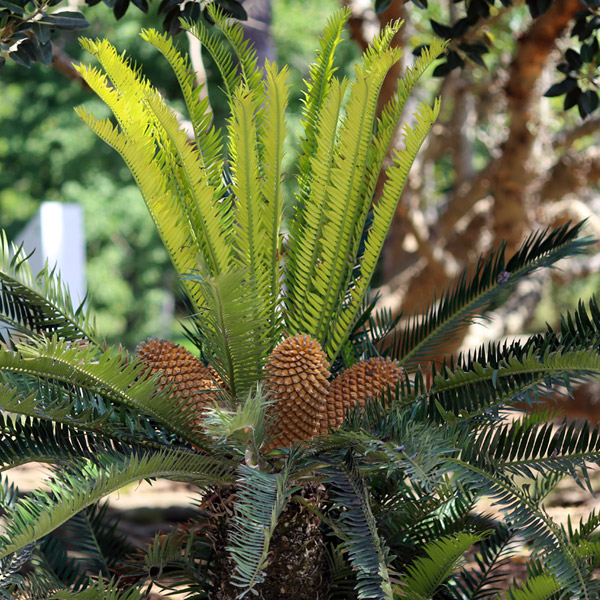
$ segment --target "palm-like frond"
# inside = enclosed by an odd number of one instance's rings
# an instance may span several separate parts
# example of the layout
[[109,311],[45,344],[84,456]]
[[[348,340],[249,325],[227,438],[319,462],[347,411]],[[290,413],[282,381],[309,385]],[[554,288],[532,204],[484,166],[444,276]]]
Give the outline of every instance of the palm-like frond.
[[567,590],[574,597],[590,600],[598,594],[598,583],[591,580],[587,566],[581,560],[576,547],[568,538],[563,529],[557,525],[533,497],[529,493],[526,485],[522,486],[516,483],[502,472],[488,467],[484,468],[472,464],[468,464],[459,459],[449,458],[444,468],[452,471],[461,484],[481,494],[490,496],[496,504],[502,507],[506,514],[506,518],[519,532],[522,540],[530,544],[533,554],[542,561],[547,571],[558,579],[562,590]]
[[[262,92],[262,72],[257,66],[258,59],[256,51],[250,41],[245,38],[243,26],[234,20],[228,19],[220,7],[216,4],[212,3],[207,8],[211,17],[214,21],[222,35],[225,37],[234,53],[237,63],[239,81],[248,89],[252,92],[256,94],[256,103],[255,108],[258,109],[262,103],[261,90]],[[238,86],[236,84],[232,91]]]
[[351,451],[348,451],[343,461],[332,464],[327,471],[328,481],[331,491],[331,498],[335,508],[339,510],[338,525],[347,538],[342,545],[348,555],[348,559],[353,568],[357,579],[356,588],[360,599],[392,600],[393,594],[388,568],[389,557],[388,552],[379,534],[376,521],[372,511],[365,482],[359,471]]
[[62,590],[54,595],[48,597],[48,600],[143,600],[144,596],[140,590],[133,588],[126,590],[122,590],[118,582],[114,579],[106,583],[100,579],[85,589],[80,591]]
[[520,543],[516,537],[516,530],[501,522],[491,534],[478,544],[474,558],[475,566],[469,568],[465,567],[458,573],[454,583],[453,597],[467,600],[489,600],[496,599],[501,590],[501,585],[505,577],[503,573],[499,570],[517,549]]
[[425,600],[433,598],[435,591],[448,579],[467,550],[475,543],[482,540],[483,536],[465,533],[455,535],[425,544],[423,548],[425,556],[417,558],[407,569],[402,581],[399,598],[410,600]]
[[[357,81],[351,85],[347,102],[342,101],[348,84],[332,77],[327,55],[324,51],[315,71],[316,76],[331,79],[327,85],[323,78],[319,83],[328,87],[327,92],[309,99],[314,103],[318,97],[323,103],[318,109],[307,104],[305,147],[314,149],[300,177],[300,206],[290,226],[290,248],[286,282],[288,287],[287,302],[288,327],[291,332],[307,332],[319,339],[331,359],[337,356],[347,339],[362,303],[409,168],[439,109],[437,103],[433,109],[422,106],[417,115],[417,126],[405,130],[406,148],[396,156],[395,165],[386,172],[391,182],[374,211],[375,216],[368,232],[362,256],[358,256],[375,185],[390,141],[391,110],[383,126],[382,136],[388,141],[373,142],[373,129],[376,124],[376,104],[382,82],[388,71],[399,58],[399,51],[389,47],[389,41],[400,25],[394,24],[383,31],[357,70]],[[336,27],[332,26],[323,45],[332,53],[336,43]],[[439,43],[423,61],[433,61],[435,49],[442,50]],[[355,266],[358,262],[360,275],[356,277]],[[340,118],[342,107],[346,113]],[[395,101],[403,103],[399,96]]]
[[68,289],[53,269],[47,266],[38,274],[34,276],[22,249],[11,247],[4,232],[0,232],[0,323],[3,327],[0,331],[0,340],[8,344],[11,338],[28,337],[34,334],[55,335],[69,341],[86,340],[91,343],[99,344],[93,323],[84,310],[84,301],[78,306],[74,305]]
[[[188,440],[201,446],[204,440],[194,428],[189,415],[194,407],[184,407],[166,392],[157,393],[157,378],[146,376],[144,367],[133,361],[124,353],[111,349],[100,351],[92,346],[72,346],[55,338],[45,338],[26,344],[19,344],[15,351],[0,349],[0,370],[24,375],[30,378],[59,382],[92,392],[108,400],[146,413],[167,429]],[[29,396],[16,396],[13,400],[11,410],[19,411],[18,402],[23,401],[25,414],[36,414],[43,401]],[[70,411],[70,405],[66,399],[62,404],[52,406],[64,416]]]
[[483,314],[493,303],[500,302],[519,280],[538,269],[550,267],[566,256],[581,254],[593,243],[592,239],[579,237],[583,223],[572,226],[568,224],[551,231],[545,230],[529,237],[518,252],[506,263],[503,246],[483,260],[479,261],[472,274],[467,270],[463,271],[451,288],[421,316],[413,317],[394,343],[390,353],[399,358],[403,365],[410,366],[429,361],[444,343],[469,321]]
[[582,486],[586,485],[593,494],[589,478],[589,465],[600,463],[600,426],[591,427],[587,421],[570,423],[566,420],[556,429],[551,422],[538,422],[526,417],[499,427],[491,428],[475,440],[468,452],[472,459],[477,463],[477,453],[496,468],[512,474],[533,478],[538,474],[546,475],[550,472],[557,472],[570,475]]
[[549,574],[544,574],[528,579],[521,587],[513,586],[506,596],[506,600],[553,600],[556,598],[564,597],[564,591],[556,578]]
[[203,168],[208,172],[210,184],[215,189],[217,197],[221,195],[223,162],[223,146],[222,139],[215,127],[211,124],[212,112],[207,96],[201,99],[200,94],[201,89],[194,85],[195,76],[190,67],[189,60],[180,53],[169,36],[165,33],[160,33],[153,29],[143,29],[140,36],[150,43],[160,51],[170,64],[178,80],[193,129],[195,142],[200,152]]
[[136,450],[129,444],[124,444],[106,437],[92,436],[93,427],[89,427],[88,432],[80,431],[59,423],[53,424],[51,420],[24,419],[10,415],[5,416],[0,415],[0,427],[5,434],[0,441],[0,470],[10,469],[22,464],[33,462],[56,464],[64,463],[83,458],[93,461],[99,453],[103,454],[115,451],[125,453],[132,453]]
[[239,270],[211,277],[200,272],[190,276],[198,281],[203,290],[203,294],[206,299],[207,309],[201,313],[198,325],[202,332],[213,365],[223,379],[232,397],[240,399],[245,397],[261,378],[262,367],[271,349],[269,342],[265,335],[268,325],[264,323],[260,297],[245,285],[248,276],[245,271]]
[[51,492],[37,490],[19,500],[9,511],[4,533],[0,537],[0,559],[41,538],[64,523],[75,514],[128,484],[136,481],[158,477],[182,481],[191,481],[198,485],[206,485],[213,483],[229,484],[233,481],[235,466],[225,459],[214,458],[174,451],[158,451],[118,458],[116,453],[102,457],[98,455],[94,463],[71,462],[69,467],[56,472],[46,482]]
[[351,11],[347,8],[338,11],[328,20],[319,41],[319,48],[314,62],[310,67],[310,73],[303,101],[303,135],[301,139],[300,154],[298,159],[299,167],[299,196],[300,204],[296,209],[295,221],[297,225],[303,224],[304,220],[302,215],[310,192],[310,186],[313,157],[317,147],[316,138],[321,122],[321,114],[327,103],[327,97],[330,92],[331,81],[336,69],[334,65],[335,51],[341,40],[343,27],[350,16]]
[[[93,573],[109,579],[112,567],[124,554],[132,549],[124,536],[116,532],[117,519],[107,517],[106,512],[108,503],[91,505],[66,522],[58,531],[46,536],[42,539],[36,552],[38,557],[43,557],[45,568],[53,572],[62,585],[67,589],[79,590],[85,588],[89,582],[89,574]],[[73,546],[73,540],[77,540],[76,556],[69,555],[68,540]]]
[[[80,73],[93,90],[101,97],[113,112],[119,125],[119,130],[107,120],[97,120],[82,107],[77,110],[78,115],[106,142],[119,152],[132,172],[174,265],[181,276],[191,272],[196,264],[196,252],[201,251],[208,264],[217,270],[223,267],[218,258],[228,257],[229,245],[222,229],[221,210],[207,173],[202,167],[202,155],[188,145],[185,133],[179,129],[175,118],[146,80],[130,66],[124,57],[117,55],[115,48],[106,41],[98,42],[85,40],[81,43],[99,60],[115,87],[109,85],[107,75],[96,69],[80,66]],[[187,292],[198,309],[203,303],[199,291],[192,281],[185,281]]]
[[548,326],[546,332],[531,337],[526,342],[496,343],[459,357],[456,368],[452,365],[442,368],[441,372],[433,377],[430,391],[424,390],[412,398],[426,407],[430,418],[456,419],[469,420],[477,419],[488,412],[516,401],[534,400],[544,393],[550,393],[559,386],[566,386],[569,390],[572,383],[599,376],[600,370],[600,356],[597,350],[600,346],[600,310],[596,299],[591,299],[587,308],[582,302],[574,313],[569,313],[563,318],[559,332]]

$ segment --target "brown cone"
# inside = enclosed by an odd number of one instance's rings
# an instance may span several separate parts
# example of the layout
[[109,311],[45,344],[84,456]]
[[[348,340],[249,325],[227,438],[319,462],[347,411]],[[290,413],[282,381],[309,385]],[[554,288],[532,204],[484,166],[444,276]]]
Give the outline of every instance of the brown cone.
[[329,387],[329,366],[326,355],[317,341],[307,334],[298,334],[283,341],[274,349],[265,366],[265,376],[266,388],[275,400],[270,412],[274,419],[274,437],[269,449],[277,447],[289,447],[292,443],[306,439],[311,439],[316,434],[326,406]]
[[149,339],[138,346],[136,351],[139,358],[148,367],[149,375],[160,373],[160,391],[171,384],[172,396],[178,399],[182,404],[195,407],[199,418],[204,407],[212,405],[217,395],[206,390],[216,390],[220,384],[220,379],[212,367],[207,367],[196,357],[183,347],[168,340]]
[[326,410],[319,426],[319,433],[323,434],[328,433],[330,428],[341,427],[348,409],[358,403],[363,404],[370,398],[376,398],[390,386],[395,385],[401,377],[402,369],[397,362],[388,358],[376,357],[363,361],[359,361],[346,370],[331,383],[329,397]]

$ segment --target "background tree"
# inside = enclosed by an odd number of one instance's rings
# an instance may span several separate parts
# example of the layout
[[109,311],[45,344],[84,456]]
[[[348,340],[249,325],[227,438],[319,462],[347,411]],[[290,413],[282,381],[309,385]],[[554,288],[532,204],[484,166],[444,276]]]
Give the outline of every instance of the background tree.
[[[577,112],[564,112],[562,102],[545,96],[556,76],[557,66],[564,72],[563,53],[574,62],[576,51],[569,47],[573,31],[580,32],[583,6],[578,0],[554,0],[532,16],[531,5],[486,3],[486,11],[471,22],[469,15],[474,3],[431,4],[424,10],[411,3],[392,2],[378,15],[369,3],[346,1],[353,9],[351,33],[361,47],[381,25],[401,16],[407,22],[395,42],[406,49],[426,42],[431,29],[452,39],[444,61],[437,66],[438,83],[436,91],[443,97],[443,113],[400,202],[382,266],[385,301],[395,312],[418,310],[433,286],[440,288],[477,252],[484,252],[504,238],[513,250],[533,224],[550,225],[585,216],[591,231],[598,231],[600,223],[594,213],[600,169],[596,146],[600,119],[584,119]],[[493,335],[521,332],[531,318],[541,290],[528,287],[527,303],[520,302],[521,317],[508,320]],[[589,262],[560,278],[562,283],[595,270],[594,264]],[[585,64],[595,78],[596,56]],[[414,58],[405,54],[407,64]]]

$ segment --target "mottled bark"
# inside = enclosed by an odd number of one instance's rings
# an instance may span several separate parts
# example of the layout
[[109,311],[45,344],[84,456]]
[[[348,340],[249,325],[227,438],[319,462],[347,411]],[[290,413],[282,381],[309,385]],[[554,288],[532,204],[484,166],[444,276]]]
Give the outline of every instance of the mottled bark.
[[528,226],[525,202],[526,187],[532,178],[531,162],[533,145],[536,135],[538,101],[543,92],[539,85],[539,78],[548,61],[550,53],[556,46],[556,40],[564,31],[575,13],[583,7],[579,0],[555,0],[548,11],[537,19],[523,36],[518,40],[517,51],[509,70],[509,79],[505,91],[508,102],[508,112],[510,121],[508,137],[502,145],[500,158],[495,162],[490,184],[494,200],[493,218],[494,222],[494,239],[506,240],[509,252],[517,249]]

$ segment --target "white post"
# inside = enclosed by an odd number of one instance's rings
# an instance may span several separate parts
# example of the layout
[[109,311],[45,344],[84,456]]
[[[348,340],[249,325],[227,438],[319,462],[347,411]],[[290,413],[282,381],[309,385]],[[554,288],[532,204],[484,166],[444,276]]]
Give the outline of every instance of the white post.
[[50,269],[55,266],[62,279],[69,289],[75,306],[85,298],[86,292],[85,264],[86,260],[85,247],[85,239],[82,207],[77,204],[69,204],[57,202],[44,202],[38,211],[14,242],[17,246],[22,242],[25,253],[29,254],[35,250],[29,261],[32,270],[35,275],[42,269],[47,260]]

